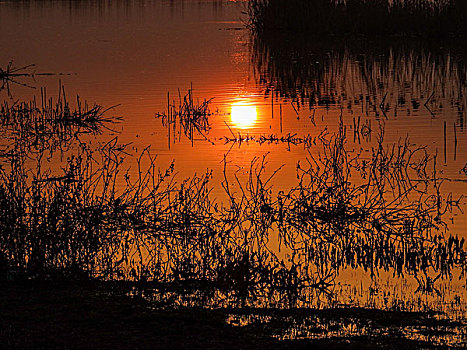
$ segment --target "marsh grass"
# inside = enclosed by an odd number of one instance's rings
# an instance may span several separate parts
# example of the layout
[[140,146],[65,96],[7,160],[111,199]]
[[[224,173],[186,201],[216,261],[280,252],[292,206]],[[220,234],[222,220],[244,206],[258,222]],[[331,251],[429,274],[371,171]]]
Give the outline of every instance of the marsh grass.
[[[385,147],[383,128],[379,132],[377,144],[367,156],[347,151],[345,128],[341,125],[337,134],[327,134],[317,140],[322,151],[297,165],[297,182],[281,192],[275,192],[273,182],[280,169],[267,173],[267,158],[253,159],[246,180],[229,172],[228,163],[224,163],[224,201],[212,196],[212,172],[179,181],[174,175],[174,164],[164,171],[158,169],[155,157],[148,148],[138,155],[131,168],[124,168],[130,159],[126,149],[116,138],[92,150],[82,143],[73,156],[69,156],[60,174],[52,174],[39,163],[35,169],[26,164],[28,154],[19,152],[16,158],[8,158],[0,171],[0,262],[3,278],[124,280],[153,288],[168,288],[165,298],[196,294],[202,304],[214,305],[221,300],[243,306],[261,305],[294,306],[319,300],[320,296],[332,297],[336,276],[345,268],[361,268],[376,276],[382,271],[392,271],[398,276],[416,275],[422,292],[430,292],[430,281],[456,276],[465,277],[466,263],[465,241],[445,233],[444,214],[452,210],[462,210],[459,199],[442,193],[440,180],[433,176],[435,161],[423,147],[414,147],[407,140]],[[279,250],[270,248],[273,242],[278,242]]]
[[443,0],[439,1],[423,0],[318,0],[311,1],[301,0],[251,0],[248,5],[249,25],[256,32],[265,32],[273,30],[278,30],[306,31],[312,35],[368,35],[372,36],[403,35],[438,36],[450,36],[465,35],[467,31],[466,21],[467,15],[467,7],[463,0]]
[[18,79],[22,77],[34,77],[34,73],[29,70],[35,65],[30,65],[19,67],[14,66],[13,62],[11,62],[4,68],[0,68],[0,79],[1,83],[0,90],[1,91],[5,89],[7,90],[7,94],[11,97],[10,84],[15,84],[29,87],[33,88],[29,85],[21,82]]

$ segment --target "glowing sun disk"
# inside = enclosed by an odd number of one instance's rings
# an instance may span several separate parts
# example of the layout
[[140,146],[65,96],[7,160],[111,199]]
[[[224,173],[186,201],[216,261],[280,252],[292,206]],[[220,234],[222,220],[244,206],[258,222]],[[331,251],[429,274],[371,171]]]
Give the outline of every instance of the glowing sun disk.
[[247,128],[252,126],[255,124],[257,117],[257,113],[256,106],[249,104],[250,103],[239,101],[241,102],[236,102],[231,105],[231,120],[234,125],[239,128]]

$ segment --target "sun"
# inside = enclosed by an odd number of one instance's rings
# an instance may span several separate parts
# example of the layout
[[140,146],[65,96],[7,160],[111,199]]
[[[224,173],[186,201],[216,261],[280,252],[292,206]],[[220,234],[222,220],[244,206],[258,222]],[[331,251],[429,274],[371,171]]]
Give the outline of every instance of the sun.
[[239,128],[244,129],[252,127],[256,123],[257,117],[257,111],[256,106],[248,102],[243,101],[234,102],[231,106],[231,120],[234,125]]

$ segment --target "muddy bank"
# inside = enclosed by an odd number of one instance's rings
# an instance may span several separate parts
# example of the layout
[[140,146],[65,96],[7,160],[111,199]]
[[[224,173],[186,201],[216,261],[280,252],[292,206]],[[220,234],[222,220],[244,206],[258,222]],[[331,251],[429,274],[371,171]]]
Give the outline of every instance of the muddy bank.
[[[71,283],[33,282],[5,282],[0,289],[0,341],[6,348],[43,349],[57,348],[80,349],[102,348],[181,349],[238,349],[271,348],[290,349],[309,348],[324,349],[335,348],[350,349],[354,348],[365,349],[461,348],[462,344],[438,345],[426,340],[407,339],[405,330],[417,327],[419,334],[431,332],[433,337],[463,325],[438,317],[433,313],[370,310],[358,308],[345,308],[321,310],[303,309],[286,310],[264,309],[157,309],[143,298],[126,296],[127,288],[121,288],[115,284],[95,283]],[[338,327],[352,322],[356,324],[363,322],[374,331],[348,336],[326,336],[325,329],[331,325]],[[313,322],[308,320],[320,320],[307,329],[318,336],[313,339],[300,339],[304,335],[296,334],[296,340],[287,340],[287,331],[292,326]],[[318,337],[321,332],[325,337]]]

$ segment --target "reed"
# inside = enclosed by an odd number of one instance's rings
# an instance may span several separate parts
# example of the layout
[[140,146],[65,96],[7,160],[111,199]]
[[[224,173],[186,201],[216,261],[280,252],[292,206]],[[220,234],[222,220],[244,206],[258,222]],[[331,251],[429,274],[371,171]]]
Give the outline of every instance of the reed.
[[34,65],[30,65],[19,67],[14,66],[13,62],[9,62],[9,64],[4,68],[0,68],[0,83],[1,81],[0,91],[6,89],[9,96],[11,97],[10,84],[16,84],[26,86],[28,85],[18,81],[18,78],[23,77],[33,77],[34,73],[30,71],[30,68],[34,67]]
[[10,89],[11,85],[17,85],[24,86],[30,88],[35,89],[35,87],[21,80],[26,77],[32,80],[37,76],[67,75],[70,74],[63,73],[37,72],[33,69],[35,68],[35,64],[31,64],[24,66],[16,67],[12,61],[7,64],[5,68],[0,67],[0,93],[2,90],[6,90],[9,97],[12,98],[11,90]]

